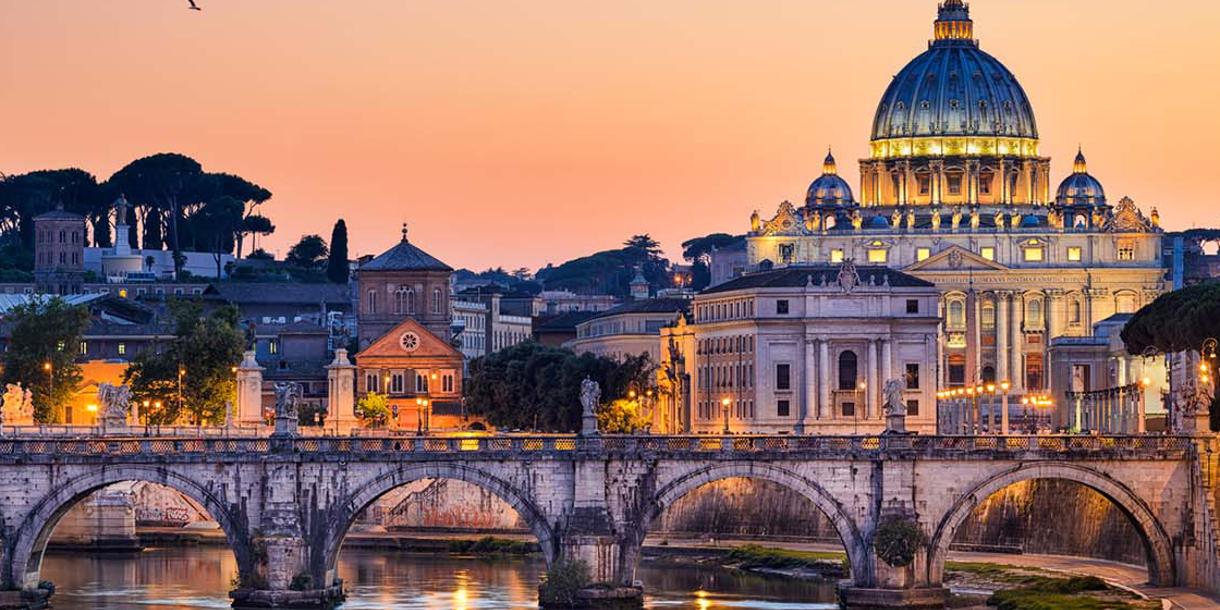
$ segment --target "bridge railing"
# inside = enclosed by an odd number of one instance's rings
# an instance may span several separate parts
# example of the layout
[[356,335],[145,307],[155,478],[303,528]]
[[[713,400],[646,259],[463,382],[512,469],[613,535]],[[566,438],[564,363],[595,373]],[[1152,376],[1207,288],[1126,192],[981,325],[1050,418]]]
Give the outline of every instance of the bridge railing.
[[603,455],[721,455],[790,454],[816,458],[869,458],[885,454],[937,458],[1019,455],[1063,456],[1176,457],[1192,449],[1195,438],[1183,436],[803,436],[598,436],[586,437],[555,435],[290,437],[134,436],[38,437],[0,437],[0,458],[19,456],[158,456],[259,453],[366,456],[431,456],[485,454],[550,455],[594,454]]

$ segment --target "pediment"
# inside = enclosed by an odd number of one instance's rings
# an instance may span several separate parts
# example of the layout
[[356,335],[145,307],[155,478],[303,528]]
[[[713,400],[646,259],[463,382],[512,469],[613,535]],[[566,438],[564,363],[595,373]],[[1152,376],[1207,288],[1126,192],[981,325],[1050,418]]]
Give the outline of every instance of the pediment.
[[987,259],[976,253],[959,246],[952,246],[924,260],[914,264],[903,270],[907,272],[934,271],[1002,271],[1010,269],[999,263]]
[[413,319],[408,318],[388,332],[374,341],[364,350],[357,354],[355,358],[370,357],[424,358],[437,357],[462,357],[460,352],[424,327]]

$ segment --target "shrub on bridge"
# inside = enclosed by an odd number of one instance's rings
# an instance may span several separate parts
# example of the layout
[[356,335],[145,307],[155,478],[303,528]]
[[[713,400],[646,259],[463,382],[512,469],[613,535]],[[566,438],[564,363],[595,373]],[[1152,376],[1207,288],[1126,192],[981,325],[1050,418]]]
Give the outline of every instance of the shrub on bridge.
[[588,564],[583,561],[562,560],[555,563],[547,572],[542,583],[539,588],[539,600],[542,607],[547,608],[573,608],[577,606],[579,591],[590,586],[591,582],[590,570]]
[[897,568],[906,567],[913,563],[918,552],[927,542],[926,537],[918,524],[908,519],[902,518],[891,518],[883,521],[876,531],[873,542],[875,551],[878,557],[888,565]]

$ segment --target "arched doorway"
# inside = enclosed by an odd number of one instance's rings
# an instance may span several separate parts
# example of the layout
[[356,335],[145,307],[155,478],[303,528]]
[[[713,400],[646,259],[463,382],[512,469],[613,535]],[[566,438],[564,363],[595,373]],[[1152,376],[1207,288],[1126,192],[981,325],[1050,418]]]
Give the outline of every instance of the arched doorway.
[[930,543],[929,582],[936,584],[943,581],[945,563],[952,544],[959,530],[979,505],[1011,486],[1035,480],[1049,480],[1071,482],[1084,486],[1108,500],[1128,518],[1144,547],[1150,583],[1157,586],[1172,586],[1175,582],[1175,567],[1171,541],[1149,506],[1126,486],[1098,471],[1085,467],[1065,463],[1061,464],[1034,464],[1019,466],[996,475],[977,485],[953,504],[940,521]]
[[233,508],[211,490],[191,478],[162,469],[130,467],[119,469],[103,469],[70,479],[54,488],[41,498],[20,518],[4,568],[4,583],[11,588],[35,588],[42,579],[42,569],[47,548],[57,528],[69,512],[87,498],[102,490],[121,483],[140,482],[154,484],[187,498],[219,526],[235,561],[238,580],[245,582],[255,575],[253,557],[244,520],[236,516]]
[[542,511],[515,485],[482,469],[457,463],[419,464],[401,467],[379,476],[357,489],[344,501],[337,503],[328,516],[321,536],[317,537],[311,555],[314,577],[328,586],[335,584],[338,577],[339,560],[344,541],[362,514],[388,494],[412,484],[450,481],[469,484],[489,493],[515,511],[524,527],[535,538],[546,565],[550,565],[556,557],[556,539],[553,528]]

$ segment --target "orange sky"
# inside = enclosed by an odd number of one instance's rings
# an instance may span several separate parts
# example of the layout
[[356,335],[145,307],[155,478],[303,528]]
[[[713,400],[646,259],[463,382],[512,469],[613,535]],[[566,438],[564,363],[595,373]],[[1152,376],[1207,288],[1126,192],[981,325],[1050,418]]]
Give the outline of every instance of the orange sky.
[[[0,5],[0,171],[7,173],[79,165],[103,178],[133,158],[165,150],[190,154],[212,171],[231,171],[255,180],[276,193],[266,209],[279,228],[266,245],[282,254],[303,232],[328,235],[335,218],[343,216],[352,232],[352,255],[380,252],[396,241],[401,221],[410,221],[413,240],[452,266],[539,266],[615,245],[634,232],[651,232],[676,257],[683,239],[715,231],[742,232],[753,208],[769,213],[783,199],[799,200],[832,144],[844,175],[856,185],[855,160],[865,154],[873,110],[891,76],[927,45],[935,12],[935,0],[199,0],[204,12],[188,11],[185,0],[1,0]],[[1214,0],[974,0],[973,12],[981,44],[1018,74],[1035,106],[1045,153],[1053,157],[1056,180],[1067,174],[1077,143],[1084,143],[1092,172],[1103,181],[1113,202],[1127,194],[1145,208],[1157,205],[1167,228],[1220,225],[1214,185],[1220,150],[1220,2]]]

